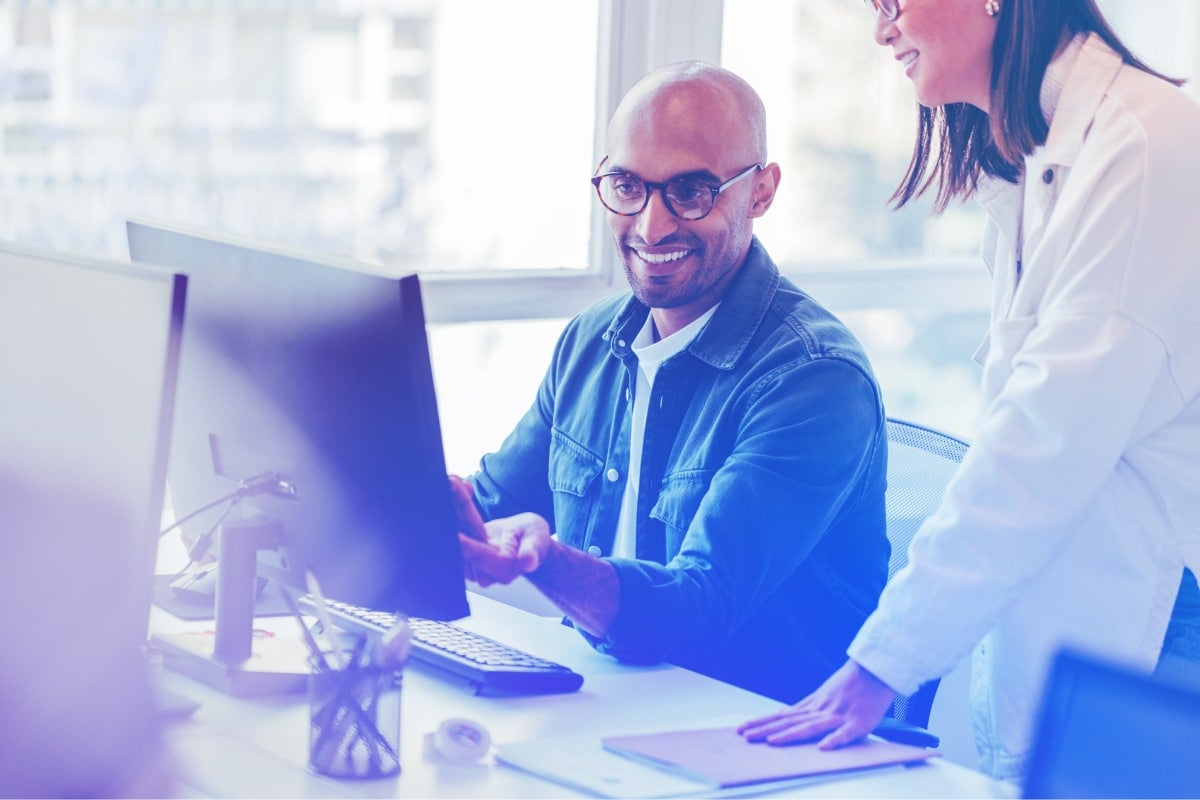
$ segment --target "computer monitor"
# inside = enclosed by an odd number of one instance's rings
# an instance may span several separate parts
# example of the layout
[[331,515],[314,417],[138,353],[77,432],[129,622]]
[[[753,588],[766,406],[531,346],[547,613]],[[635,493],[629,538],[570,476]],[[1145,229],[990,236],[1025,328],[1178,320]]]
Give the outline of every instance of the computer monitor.
[[1134,669],[1085,653],[1066,649],[1056,656],[1048,677],[1035,730],[1032,752],[1024,785],[1025,798],[1137,798],[1200,797],[1200,758],[1196,757],[1200,739],[1200,693],[1193,687],[1178,685]]
[[[131,258],[188,272],[190,284],[168,486],[177,517],[221,498],[238,485],[269,475],[275,489],[244,498],[229,518],[265,520],[277,526],[279,565],[269,575],[304,593],[303,572],[311,570],[328,598],[429,619],[450,620],[469,614],[453,504],[445,466],[418,276],[387,276],[379,267],[146,220],[127,223]],[[191,533],[201,535],[221,512],[221,505],[195,520]]]
[[0,542],[0,583],[8,603],[0,619],[0,705],[4,720],[0,735],[0,796],[121,796],[135,770],[152,763],[156,739],[151,688],[140,647],[146,639],[187,281],[174,272],[0,243]]

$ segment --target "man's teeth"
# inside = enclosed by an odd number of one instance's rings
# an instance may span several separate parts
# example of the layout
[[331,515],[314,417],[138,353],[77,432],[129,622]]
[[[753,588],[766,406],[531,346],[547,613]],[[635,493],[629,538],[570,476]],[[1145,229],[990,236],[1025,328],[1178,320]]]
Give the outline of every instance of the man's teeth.
[[686,255],[688,251],[678,251],[659,254],[637,251],[640,258],[648,263],[657,264],[667,263],[678,260]]

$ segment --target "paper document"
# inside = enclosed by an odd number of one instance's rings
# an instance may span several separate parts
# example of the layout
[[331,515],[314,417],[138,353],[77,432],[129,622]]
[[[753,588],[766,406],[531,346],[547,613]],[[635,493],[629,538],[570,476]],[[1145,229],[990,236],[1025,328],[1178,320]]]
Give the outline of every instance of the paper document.
[[939,754],[934,750],[870,738],[859,743],[831,750],[819,750],[816,743],[781,746],[747,742],[732,726],[605,738],[601,741],[605,748],[616,753],[649,762],[682,776],[724,788],[881,766],[922,761]]

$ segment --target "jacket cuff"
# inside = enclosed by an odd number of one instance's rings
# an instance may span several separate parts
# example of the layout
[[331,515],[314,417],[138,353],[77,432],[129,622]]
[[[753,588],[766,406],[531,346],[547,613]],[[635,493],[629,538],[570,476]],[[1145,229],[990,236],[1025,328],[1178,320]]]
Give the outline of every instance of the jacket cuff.
[[938,676],[925,674],[921,667],[924,658],[899,637],[893,635],[876,615],[872,615],[863,625],[847,650],[847,656],[901,695],[912,695],[927,680]]
[[[647,610],[655,607],[655,589],[645,572],[643,563],[635,560],[618,558],[606,558],[614,568],[618,578],[620,602],[618,612],[604,637],[594,637],[581,630],[581,634],[598,651],[614,657],[623,662],[638,664],[652,664],[661,662],[666,657],[663,645],[664,632]],[[632,613],[635,608],[641,613]]]

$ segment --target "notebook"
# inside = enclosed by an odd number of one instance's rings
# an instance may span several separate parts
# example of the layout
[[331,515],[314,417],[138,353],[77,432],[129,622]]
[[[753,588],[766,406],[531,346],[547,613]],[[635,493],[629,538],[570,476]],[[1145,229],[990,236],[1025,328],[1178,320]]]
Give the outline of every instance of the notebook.
[[645,760],[665,770],[676,772],[719,788],[725,788],[882,766],[919,762],[937,755],[937,751],[873,738],[832,750],[820,750],[815,742],[784,746],[748,742],[732,726],[605,738],[601,741],[606,749],[633,759]]
[[[660,798],[684,796],[731,797],[778,790],[805,784],[825,782],[852,770],[896,768],[938,755],[937,751],[869,739],[867,747],[855,747],[829,752],[828,757],[813,755],[814,745],[775,747],[730,741],[729,734],[737,735],[732,727],[602,738],[589,734],[498,745],[496,759],[500,763],[579,790],[609,798]],[[729,782],[730,772],[722,778],[714,772],[689,769],[688,755],[684,754],[685,764],[664,761],[658,747],[665,742],[674,752],[695,745],[701,747],[716,745],[724,748],[718,761],[713,759],[711,749],[692,754],[707,766],[739,760],[743,748],[770,749],[796,761],[791,768],[752,773],[756,777],[743,783]]]

